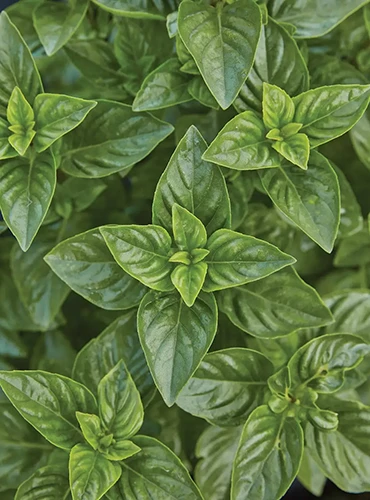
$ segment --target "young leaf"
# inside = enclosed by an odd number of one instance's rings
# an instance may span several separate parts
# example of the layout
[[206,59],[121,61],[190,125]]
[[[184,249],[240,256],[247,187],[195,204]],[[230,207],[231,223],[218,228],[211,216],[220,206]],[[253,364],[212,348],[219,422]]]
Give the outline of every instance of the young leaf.
[[50,56],[54,54],[66,44],[76,31],[82,22],[86,14],[88,6],[88,0],[70,0],[66,3],[57,3],[49,1],[39,4],[33,12],[33,24],[47,55]]
[[263,186],[267,193],[274,203],[282,212],[314,241],[328,253],[332,251],[337,233],[340,219],[340,200],[338,180],[335,173],[327,159],[317,152],[311,151],[307,172],[293,167],[284,167],[268,170],[260,174]]
[[311,147],[316,147],[334,139],[342,135],[353,127],[361,117],[368,105],[370,93],[370,85],[333,85],[310,90],[292,99],[295,105],[295,112],[294,121],[303,124],[301,132],[306,134],[309,138]]
[[97,337],[88,342],[78,354],[76,358],[73,370],[73,378],[80,382],[90,389],[93,394],[97,395],[99,382],[105,376],[116,366],[118,362],[122,359],[127,367],[138,389],[145,404],[147,404],[152,399],[154,385],[145,360],[136,329],[136,311],[131,311],[120,317],[110,325]]
[[155,382],[163,398],[168,406],[172,406],[181,390],[193,374],[212,343],[217,327],[217,306],[213,295],[201,293],[191,308],[186,306],[178,293],[159,294],[151,291],[143,299],[138,310],[138,330],[141,343],[151,372]]
[[38,152],[42,152],[53,144],[58,139],[78,126],[86,117],[89,112],[97,105],[97,101],[90,101],[69,96],[56,94],[39,94],[34,101],[34,108],[37,132],[34,143],[35,147]]
[[33,129],[35,124],[34,117],[34,113],[31,105],[27,101],[19,87],[15,87],[10,97],[7,109],[7,120],[10,125],[9,130],[14,133],[8,137],[9,142],[18,153],[19,155],[24,156],[36,133]]
[[78,444],[71,449],[69,465],[69,471],[70,483],[73,500],[86,500],[93,499],[98,500],[117,482],[121,475],[121,468],[119,464],[110,461],[98,452],[91,449],[88,445],[82,444]]
[[56,167],[53,155],[49,151],[30,158],[16,158],[9,160],[0,167],[0,203],[2,214],[9,228],[17,239],[19,244],[23,251],[27,251],[40,227],[49,208],[56,184]]
[[172,264],[168,262],[172,242],[170,237],[166,230],[160,226],[150,225],[146,226],[134,225],[129,226],[110,226],[99,228],[108,247],[116,261],[125,271],[145,285],[159,291],[168,291],[173,289],[173,285],[170,278],[170,274],[173,268]]
[[50,500],[57,500],[61,499],[66,500],[69,498],[70,489],[68,473],[68,470],[61,466],[52,464],[54,465],[48,465],[39,469],[20,485],[15,496],[14,500],[38,500],[44,498]]
[[110,310],[124,310],[138,305],[145,292],[145,287],[139,282],[126,273],[116,262],[107,247],[99,229],[93,229],[63,241],[49,252],[44,259],[58,277],[68,285],[72,290],[99,307]]
[[230,202],[224,178],[220,170],[202,160],[202,156],[207,146],[202,136],[195,127],[191,126],[179,143],[158,183],[153,202],[153,223],[160,225],[170,231],[172,230],[172,205],[177,203],[189,211],[202,221],[209,235],[218,229],[231,226],[231,217]]
[[117,102],[101,100],[73,134],[67,135],[64,140],[65,144],[62,155],[62,167],[68,174],[78,177],[104,177],[116,172],[122,172],[143,159],[162,141],[173,131],[173,126],[147,114],[138,114],[133,112],[129,106]]
[[310,153],[310,143],[308,138],[306,134],[298,133],[281,141],[277,141],[272,144],[272,147],[287,160],[291,163],[298,166],[304,170],[308,170],[307,169]]
[[214,233],[207,241],[207,248],[210,252],[205,261],[208,265],[208,270],[203,289],[209,292],[241,285],[263,278],[287,266],[296,263],[294,258],[282,252],[276,247],[262,240],[226,229],[220,229]]
[[91,447],[95,450],[97,450],[99,446],[100,435],[102,434],[101,422],[99,417],[97,415],[84,413],[77,411],[76,416],[82,432],[85,439]]
[[101,420],[107,432],[112,433],[115,440],[125,440],[130,438],[138,432],[143,422],[144,413],[139,393],[122,359],[100,382],[98,388],[99,411]]
[[249,111],[245,111],[235,117],[227,123],[207,149],[203,156],[205,160],[221,165],[228,168],[239,170],[247,170],[264,169],[278,167],[281,163],[281,157],[271,147],[271,143],[266,137],[267,132],[261,119],[255,112]]
[[207,269],[207,264],[203,262],[187,265],[181,264],[177,265],[171,274],[171,280],[174,285],[180,294],[187,307],[192,307],[202,288],[206,277]]
[[232,500],[243,500],[247,495],[248,500],[260,500],[263,493],[263,498],[280,499],[288,489],[298,472],[303,452],[303,432],[298,422],[292,418],[287,418],[283,415],[276,415],[266,406],[261,406],[255,409],[244,426],[233,467],[231,496]]
[[75,414],[77,410],[93,414],[96,410],[96,402],[94,397],[86,387],[66,377],[46,372],[26,370],[22,371],[0,372],[0,383],[3,390],[12,403],[23,417],[33,426],[49,441],[57,447],[67,450],[71,449],[74,445],[82,440],[82,435],[79,429]]
[[293,122],[295,108],[292,99],[285,91],[274,85],[267,83],[263,83],[263,121],[267,129],[272,129],[276,128],[279,129]]
[[214,425],[223,426],[234,426],[243,424],[254,409],[263,403],[263,399],[265,394],[264,390],[267,386],[267,380],[273,373],[273,365],[265,356],[253,350],[238,348],[231,348],[207,354],[190,380],[181,392],[176,404],[184,410],[198,417],[205,419]]
[[132,498],[144,498],[149,495],[152,498],[173,498],[187,500],[201,500],[201,495],[197,487],[191,479],[188,472],[182,463],[174,453],[168,448],[157,440],[150,437],[142,436],[133,437],[133,443],[140,447],[142,451],[122,462],[122,475],[116,487],[121,495],[117,498],[125,498],[129,491]]
[[242,330],[257,337],[270,339],[287,335],[302,328],[311,328],[323,326],[332,322],[333,318],[328,308],[324,304],[316,291],[302,280],[293,268],[288,267],[253,283],[232,289],[221,291],[218,297],[218,303],[221,311],[227,315],[232,323]]
[[228,108],[235,99],[252,66],[261,30],[261,16],[259,8],[252,0],[238,0],[231,4],[219,4],[215,7],[210,5],[200,4],[186,0],[180,3],[178,19],[178,28],[181,38],[194,59],[207,85],[218,102],[223,109]]
[[172,208],[172,221],[174,238],[177,246],[180,250],[185,250],[189,252],[198,248],[204,247],[207,241],[207,234],[204,226],[200,220],[189,211],[177,204],[174,204]]
[[136,95],[133,105],[133,111],[148,111],[165,108],[189,101],[193,98],[188,91],[189,77],[179,70],[181,65],[177,59],[173,58],[168,60],[151,72],[144,80],[140,89]]

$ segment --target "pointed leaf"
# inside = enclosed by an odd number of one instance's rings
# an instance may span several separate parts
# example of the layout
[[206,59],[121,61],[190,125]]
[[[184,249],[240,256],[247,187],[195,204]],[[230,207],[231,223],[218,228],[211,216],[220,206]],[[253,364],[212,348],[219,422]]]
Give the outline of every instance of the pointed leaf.
[[177,204],[174,204],[172,208],[172,220],[174,237],[177,247],[181,250],[186,250],[190,252],[195,249],[204,247],[207,241],[207,234],[204,226],[201,221],[190,212],[184,208]]
[[322,496],[326,482],[326,478],[325,476],[317,464],[313,459],[307,448],[305,448],[302,459],[300,467],[298,474],[298,480],[309,492],[318,497]]
[[282,89],[274,85],[267,83],[263,83],[263,120],[265,125],[268,129],[272,129],[276,128],[280,129],[293,121],[295,108],[291,97]]
[[180,294],[185,303],[188,307],[192,307],[202,288],[206,277],[207,269],[207,264],[203,262],[187,265],[180,264],[176,266],[171,275],[171,280],[174,285]]
[[88,443],[94,450],[98,449],[100,436],[102,433],[100,418],[96,415],[92,414],[89,414],[77,411],[76,416],[82,432],[85,439]]
[[272,146],[276,151],[282,155],[285,159],[294,164],[298,166],[304,170],[308,170],[307,169],[310,153],[310,143],[308,138],[305,134],[299,133],[285,139],[281,142],[274,142]]

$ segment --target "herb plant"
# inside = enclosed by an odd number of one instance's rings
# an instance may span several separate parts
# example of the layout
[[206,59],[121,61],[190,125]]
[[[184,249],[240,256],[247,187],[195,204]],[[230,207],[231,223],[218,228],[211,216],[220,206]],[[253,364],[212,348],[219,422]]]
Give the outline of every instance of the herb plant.
[[6,500],[168,500],[279,500],[296,480],[315,496],[322,496],[327,479],[347,493],[370,492],[370,235],[368,222],[370,174],[370,0],[20,0],[0,13],[0,498]]

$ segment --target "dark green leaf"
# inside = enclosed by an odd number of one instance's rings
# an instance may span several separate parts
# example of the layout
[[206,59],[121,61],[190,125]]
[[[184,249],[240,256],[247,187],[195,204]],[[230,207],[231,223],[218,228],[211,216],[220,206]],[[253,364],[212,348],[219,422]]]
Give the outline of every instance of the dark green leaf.
[[39,469],[20,485],[18,489],[14,500],[59,500],[61,499],[66,500],[70,499],[70,489],[68,473],[68,469],[55,465],[48,465]]
[[93,0],[98,6],[116,15],[120,16],[124,16],[137,18],[150,19],[165,19],[164,13],[159,12],[150,0]]

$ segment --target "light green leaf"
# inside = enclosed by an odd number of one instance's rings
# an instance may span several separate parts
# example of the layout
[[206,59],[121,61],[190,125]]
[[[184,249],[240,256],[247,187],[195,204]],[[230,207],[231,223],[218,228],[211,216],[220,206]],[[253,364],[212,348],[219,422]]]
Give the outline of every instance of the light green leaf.
[[66,283],[71,289],[99,307],[110,310],[123,310],[138,305],[145,292],[145,288],[136,280],[129,275],[117,264],[106,245],[99,229],[93,229],[63,241],[49,252],[45,257],[46,262],[62,281]]
[[33,426],[49,441],[57,447],[68,450],[83,439],[79,429],[75,414],[76,410],[94,414],[96,408],[95,398],[87,388],[71,379],[63,376],[46,372],[26,370],[28,371],[21,371],[0,372],[0,383],[3,390],[12,403],[23,417]]
[[45,499],[50,500],[66,500],[70,499],[70,489],[68,471],[61,466],[55,465],[48,465],[39,469],[20,485],[18,489],[14,500],[41,500]]
[[256,282],[233,289],[221,291],[218,297],[218,303],[220,308],[238,328],[257,337],[270,339],[287,335],[302,328],[318,327],[330,324],[333,320],[331,313],[321,300],[315,289],[311,287],[301,279],[293,268],[289,267]]
[[295,419],[275,414],[266,406],[259,406],[250,416],[243,429],[233,468],[231,496],[232,500],[243,500],[280,499],[288,489],[298,472],[303,452],[303,432],[299,424]]
[[164,13],[157,9],[150,0],[93,0],[93,2],[103,9],[116,15],[136,18],[149,19],[158,19],[162,20],[165,19]]
[[294,121],[303,124],[301,132],[306,134],[309,138],[311,147],[316,147],[334,139],[342,135],[353,127],[362,116],[368,105],[370,93],[370,85],[331,85],[310,90],[292,99],[295,105],[295,112]]
[[202,155],[205,151],[207,146],[203,138],[197,129],[192,125],[179,143],[158,183],[153,202],[153,223],[160,225],[170,231],[172,230],[172,207],[174,203],[178,203],[200,219],[206,228],[208,234],[212,234],[215,230],[231,226],[231,217],[230,202],[224,178],[220,170],[202,159]]
[[254,64],[245,83],[242,87],[239,95],[233,104],[239,112],[253,109],[258,112],[262,112],[263,81],[277,86],[286,91],[291,97],[309,89],[309,76],[307,66],[296,42],[285,27],[270,17],[267,24],[263,26],[260,39],[257,48]]
[[32,107],[27,101],[19,87],[14,87],[13,91],[10,97],[7,109],[7,121],[10,123],[9,130],[14,133],[7,138],[12,147],[17,151],[19,155],[24,156],[36,133],[33,129],[35,124],[34,117],[34,113]]
[[177,59],[173,58],[168,60],[151,72],[144,80],[140,89],[136,95],[133,105],[133,111],[147,111],[165,108],[189,101],[193,98],[188,91],[189,77],[179,70],[181,65]]
[[82,444],[78,444],[72,448],[70,456],[69,467],[70,484],[72,493],[73,500],[99,500],[118,480],[121,475],[121,468],[119,464],[110,461],[98,452],[91,449],[88,445]]
[[99,446],[99,440],[103,432],[101,426],[100,418],[96,415],[92,414],[89,414],[77,411],[76,416],[82,432],[85,439],[91,447],[95,450],[97,450]]
[[172,406],[181,390],[196,370],[213,341],[217,326],[217,306],[213,295],[201,293],[191,308],[187,307],[178,293],[159,294],[151,291],[145,296],[140,305],[138,313],[138,330],[141,343],[151,372],[155,382],[163,398],[168,406]]
[[29,248],[44,219],[50,205],[56,183],[56,167],[53,155],[48,151],[30,158],[16,158],[9,160],[2,165],[0,171],[0,204],[3,217],[9,228],[16,237],[21,248],[24,252]]
[[0,116],[6,119],[6,111],[11,94],[16,86],[20,88],[28,102],[32,105],[35,98],[43,89],[41,80],[36,66],[29,49],[15,26],[10,20],[6,12],[4,10],[0,15],[0,40],[1,62],[0,87]]
[[54,54],[66,44],[76,31],[82,22],[86,14],[88,6],[88,0],[70,0],[65,3],[57,3],[50,1],[40,3],[33,12],[33,24],[47,55],[50,56]]
[[0,117],[0,160],[11,158],[17,156],[17,152],[11,145],[8,140],[11,133],[8,127],[8,121]]
[[125,440],[130,438],[138,432],[143,422],[144,413],[139,393],[131,376],[122,360],[100,381],[98,388],[99,411],[101,420],[107,432],[112,433],[115,440]]
[[370,408],[358,402],[354,402],[327,396],[319,405],[326,403],[328,407],[338,413],[339,425],[337,431],[326,433],[321,432],[310,424],[306,424],[305,433],[306,445],[310,454],[326,476],[342,490],[353,493],[358,493],[369,490],[370,484],[368,472],[370,464],[369,450],[370,428]]
[[133,437],[133,442],[143,450],[122,463],[122,475],[115,489],[117,493],[116,499],[132,500],[148,498],[157,499],[165,499],[176,498],[176,500],[200,500],[202,498],[198,489],[191,479],[188,472],[182,463],[172,451],[157,440],[150,437],[142,436]]
[[350,334],[333,334],[322,336],[314,339],[304,345],[293,355],[288,364],[289,370],[293,386],[298,386],[303,384],[319,393],[331,393],[336,391],[342,387],[345,379],[345,372],[354,368],[360,364],[363,360],[365,355],[370,352],[370,347],[363,342],[361,338]]
[[205,246],[207,241],[207,233],[203,224],[199,219],[186,209],[175,203],[172,207],[172,222],[174,238],[177,246],[180,250],[185,250],[191,253],[191,251]]
[[242,170],[246,170],[265,169],[279,166],[281,162],[281,157],[271,147],[271,143],[266,137],[267,132],[261,118],[254,112],[250,111],[246,111],[231,119],[220,132],[203,155],[204,159],[231,169]]
[[171,274],[171,280],[174,285],[180,294],[183,300],[188,307],[192,307],[201,290],[205,280],[207,271],[207,264],[203,261],[198,263],[192,263],[189,265],[181,264],[177,265]]
[[89,101],[69,96],[54,94],[41,94],[36,97],[34,104],[34,108],[37,132],[34,143],[37,151],[41,152],[48,148],[58,139],[78,126],[85,118],[90,111],[97,105],[96,101]]
[[298,133],[281,141],[276,141],[271,146],[287,160],[291,163],[298,166],[304,170],[308,170],[307,169],[310,153],[310,143],[307,135],[302,133]]
[[325,476],[317,464],[313,459],[307,448],[305,449],[303,454],[301,463],[299,471],[297,476],[299,481],[309,492],[318,497],[321,497],[326,483],[326,478]]
[[100,380],[110,372],[117,364],[122,359],[127,367],[140,393],[145,405],[152,399],[154,386],[152,378],[149,372],[136,330],[136,310],[127,313],[116,320],[110,325],[96,338],[87,343],[78,354],[75,361],[73,372],[73,378],[80,382],[90,389],[96,396],[98,392],[98,387]]
[[328,160],[323,156],[315,151],[311,151],[308,170],[304,171],[295,167],[282,167],[265,171],[260,175],[263,186],[267,193],[274,203],[285,215],[314,241],[328,253],[332,251],[338,230],[340,215],[340,200],[338,179]]
[[257,407],[262,404],[267,386],[267,380],[273,373],[273,365],[265,356],[253,350],[238,348],[231,348],[207,354],[194,374],[182,391],[176,403],[184,410],[198,417],[203,418],[215,425],[228,427],[244,424],[250,413]]
[[263,110],[263,121],[267,129],[273,129],[275,128],[280,129],[286,125],[290,124],[293,121],[295,108],[291,98],[283,89],[265,82],[263,85],[263,100],[262,104]]
[[208,265],[208,270],[204,286],[204,290],[209,292],[241,285],[263,278],[295,262],[294,258],[282,252],[276,247],[262,240],[226,229],[219,229],[208,239],[207,248],[210,252],[205,261]]
[[170,276],[173,266],[169,261],[172,240],[166,230],[160,226],[150,225],[145,226],[135,225],[127,226],[106,226],[99,229],[108,247],[116,261],[126,272],[147,286],[159,291],[168,291],[174,289]]
[[199,4],[186,0],[179,5],[178,28],[181,38],[194,59],[208,87],[220,105],[224,109],[228,108],[235,99],[252,66],[261,30],[261,17],[260,10],[252,0],[238,0],[231,4],[219,4],[215,7],[209,5]]
[[116,172],[122,172],[143,159],[163,140],[173,131],[173,126],[146,114],[138,114],[133,112],[130,106],[112,101],[99,101],[97,106],[90,112],[84,121],[73,134],[69,134],[64,138],[65,148],[62,154],[62,167],[68,174],[78,177],[103,177]]

